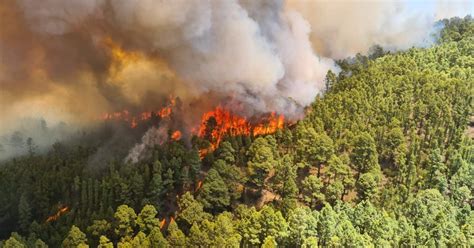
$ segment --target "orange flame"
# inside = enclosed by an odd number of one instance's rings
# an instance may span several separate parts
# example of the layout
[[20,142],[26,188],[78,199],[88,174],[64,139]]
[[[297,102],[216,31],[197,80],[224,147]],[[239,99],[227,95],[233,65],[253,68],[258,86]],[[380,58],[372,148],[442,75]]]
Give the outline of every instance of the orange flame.
[[[267,117],[259,119],[256,124],[253,124],[245,118],[231,113],[231,112],[220,107],[218,107],[214,110],[203,114],[201,124],[197,133],[199,137],[208,139],[211,143],[210,147],[199,150],[201,158],[210,152],[214,151],[218,147],[222,140],[227,135],[233,136],[246,135],[258,136],[275,133],[278,129],[282,129],[284,126],[284,116],[272,113]],[[214,121],[211,121],[213,117]]]
[[140,113],[136,115],[132,115],[129,111],[125,110],[116,112],[102,114],[100,119],[105,121],[109,120],[122,121],[127,122],[131,128],[136,128],[140,122],[145,122],[151,119],[153,115],[158,116],[162,118],[169,118],[176,103],[176,100],[172,97],[170,97],[169,102],[166,106],[160,109],[153,111],[148,111]]
[[130,124],[131,128],[133,128],[137,127],[138,124],[137,123],[135,118],[132,118],[132,120]]
[[49,216],[46,220],[47,223],[54,221],[55,221],[61,216],[67,212],[69,211],[69,207],[68,206],[64,206],[64,207],[59,208],[57,212],[53,215]]
[[130,63],[138,61],[140,58],[140,54],[136,52],[132,51],[128,51],[122,48],[120,44],[116,42],[110,37],[105,37],[102,41],[102,43],[107,50],[110,54],[113,62],[110,69],[111,73],[115,74],[119,71],[119,67]]
[[164,219],[160,221],[160,229],[163,229],[164,225],[165,227],[166,222],[166,218],[162,218]]
[[285,116],[281,115],[277,117],[275,113],[273,112],[268,119],[268,122],[264,123],[261,123],[255,126],[253,130],[253,136],[263,135],[275,133],[278,129],[282,129],[284,126],[284,117]]
[[199,149],[199,157],[202,159],[208,154],[211,152],[215,151],[214,150],[212,147],[212,145],[211,143],[211,147],[207,148],[205,148]]
[[173,132],[171,136],[172,139],[176,141],[181,139],[182,133],[178,130],[177,130]]
[[197,192],[202,186],[202,181],[198,181],[197,186],[196,184],[195,192]]
[[[207,154],[209,151],[213,151],[217,148],[225,135],[239,136],[237,135],[249,135],[251,127],[247,121],[246,118],[235,115],[228,111],[220,107],[218,107],[214,110],[203,114],[202,119],[201,125],[198,132],[198,136],[202,138],[207,137],[211,143],[210,150],[205,152],[203,152]],[[209,124],[212,118],[215,120],[215,126],[209,127]],[[208,130],[210,128],[213,130]]]
[[[205,148],[200,149],[199,153],[201,158],[205,157],[209,153],[218,148],[225,136],[256,136],[270,134],[274,133],[278,130],[283,128],[285,124],[285,119],[283,115],[278,115],[274,112],[267,116],[261,118],[255,121],[250,121],[243,117],[235,114],[221,107],[217,107],[213,110],[205,113],[202,116],[200,125],[198,129],[191,129],[192,133],[196,133],[198,137],[206,139],[210,142],[210,146]],[[143,112],[137,115],[132,115],[129,111],[125,110],[111,113],[104,113],[101,118],[103,120],[118,120],[127,122],[131,128],[136,128],[140,123],[151,119],[154,114],[163,118],[170,118],[176,103],[176,98],[170,97],[168,104],[162,108],[154,111]],[[183,137],[180,130],[172,132],[171,139],[175,140],[179,140]]]
[[164,108],[160,110],[159,110],[157,114],[161,117],[164,118],[170,116],[170,115],[172,111],[170,106],[168,106]]

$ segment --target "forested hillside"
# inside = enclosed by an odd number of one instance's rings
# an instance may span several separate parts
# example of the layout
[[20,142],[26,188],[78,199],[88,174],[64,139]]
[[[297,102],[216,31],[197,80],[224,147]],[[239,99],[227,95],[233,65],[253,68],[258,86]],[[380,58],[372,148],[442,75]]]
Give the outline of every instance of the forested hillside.
[[0,231],[1,247],[161,247],[444,247],[474,247],[474,143],[467,131],[473,111],[474,81],[474,19],[468,17],[445,20],[437,43],[429,48],[414,48],[401,52],[387,52],[376,46],[368,56],[361,55],[339,61],[340,73],[328,72],[326,80],[327,90],[308,107],[304,119],[271,135],[227,137],[214,152],[200,159],[199,148],[208,141],[194,136],[191,148],[183,141],[170,141],[154,149],[153,156],[135,164],[112,160],[98,168],[88,165],[89,158],[98,150],[96,146],[68,146],[57,142],[46,155],[36,152],[33,142],[29,142],[29,154],[0,163]]

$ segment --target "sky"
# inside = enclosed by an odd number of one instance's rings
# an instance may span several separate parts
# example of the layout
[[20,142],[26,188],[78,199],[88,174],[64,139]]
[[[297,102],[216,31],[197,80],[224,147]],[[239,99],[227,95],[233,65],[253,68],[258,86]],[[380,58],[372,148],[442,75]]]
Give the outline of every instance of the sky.
[[474,12],[474,1],[462,0],[410,0],[406,0],[402,2],[404,2],[408,8],[413,10],[413,12],[430,13],[436,17],[436,19],[448,18],[454,16],[458,16],[463,17],[470,14],[472,15]]

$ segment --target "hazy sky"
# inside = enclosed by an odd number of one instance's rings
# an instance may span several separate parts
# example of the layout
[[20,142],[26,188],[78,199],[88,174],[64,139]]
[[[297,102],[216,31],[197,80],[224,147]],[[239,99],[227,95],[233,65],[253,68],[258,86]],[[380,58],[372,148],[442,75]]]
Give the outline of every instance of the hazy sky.
[[404,3],[406,3],[407,8],[412,10],[414,12],[430,13],[432,15],[437,19],[448,18],[454,16],[459,16],[463,17],[466,15],[474,13],[474,1],[462,0],[409,0],[405,0]]

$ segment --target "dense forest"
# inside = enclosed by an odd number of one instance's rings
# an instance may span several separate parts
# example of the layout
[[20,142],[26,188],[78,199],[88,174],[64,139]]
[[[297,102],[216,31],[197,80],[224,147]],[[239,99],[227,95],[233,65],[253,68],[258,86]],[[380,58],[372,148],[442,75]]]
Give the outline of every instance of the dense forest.
[[151,157],[134,164],[116,160],[108,161],[98,168],[89,165],[89,159],[99,148],[94,145],[67,145],[57,142],[46,154],[36,151],[33,139],[26,142],[27,155],[3,161],[0,165],[0,241],[1,247],[256,247],[474,247],[474,143],[468,130],[472,113],[474,90],[474,20],[468,16],[442,21],[443,27],[435,44],[428,48],[413,48],[406,51],[389,52],[375,46],[370,53],[339,61],[340,72],[327,72],[326,91],[309,106],[303,119],[270,135],[258,136],[228,136],[215,151],[201,158],[198,150],[210,143],[206,138],[193,137],[191,146],[183,141],[171,141],[155,147]]

